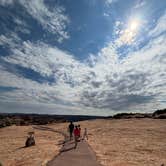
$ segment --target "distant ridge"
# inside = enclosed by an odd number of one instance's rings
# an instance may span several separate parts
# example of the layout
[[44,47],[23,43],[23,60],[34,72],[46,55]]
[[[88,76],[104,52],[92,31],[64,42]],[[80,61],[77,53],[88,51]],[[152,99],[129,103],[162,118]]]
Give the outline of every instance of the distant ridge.
[[137,118],[149,118],[162,119],[166,119],[166,109],[161,109],[163,110],[158,110],[153,113],[120,113],[113,116],[107,117],[106,116],[106,120],[108,118],[118,119],[122,119]]
[[66,122],[73,121],[73,122],[86,120],[99,119],[103,118],[103,116],[96,116],[78,115],[57,115],[39,114],[29,114],[11,113],[0,113],[0,128],[3,127],[9,126],[14,124],[17,125],[43,125],[51,123],[55,123]]
[[78,115],[56,115],[38,114],[29,114],[11,113],[0,113],[0,128],[3,127],[9,126],[14,124],[17,125],[43,125],[51,123],[56,123],[74,121],[74,122],[79,121],[87,120],[100,119],[120,119],[139,118],[149,118],[162,119],[166,119],[166,109],[161,109],[163,110],[158,110],[153,113],[120,113],[113,116],[103,117],[105,116],[96,116]]

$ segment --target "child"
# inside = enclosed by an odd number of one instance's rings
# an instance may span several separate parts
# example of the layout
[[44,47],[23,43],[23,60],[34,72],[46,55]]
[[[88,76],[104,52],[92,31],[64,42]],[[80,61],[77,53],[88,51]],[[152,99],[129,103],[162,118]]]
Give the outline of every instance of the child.
[[88,141],[88,139],[87,128],[84,129],[83,140],[85,139],[85,136]]
[[80,132],[77,126],[75,126],[74,133],[75,143],[75,147],[74,148],[78,147],[77,146],[78,139],[80,134]]

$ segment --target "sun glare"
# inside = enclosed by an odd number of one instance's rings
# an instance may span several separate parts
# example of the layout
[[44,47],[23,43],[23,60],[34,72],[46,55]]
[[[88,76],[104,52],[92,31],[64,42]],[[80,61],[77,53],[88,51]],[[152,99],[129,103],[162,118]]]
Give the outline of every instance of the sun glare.
[[139,23],[137,20],[133,20],[130,24],[130,26],[129,26],[131,31],[136,31],[138,29]]
[[140,21],[138,19],[134,19],[129,22],[127,27],[125,27],[127,28],[123,30],[122,29],[121,34],[118,40],[118,42],[121,44],[119,45],[126,44],[132,44],[134,41],[136,36],[137,36],[139,29],[140,25]]

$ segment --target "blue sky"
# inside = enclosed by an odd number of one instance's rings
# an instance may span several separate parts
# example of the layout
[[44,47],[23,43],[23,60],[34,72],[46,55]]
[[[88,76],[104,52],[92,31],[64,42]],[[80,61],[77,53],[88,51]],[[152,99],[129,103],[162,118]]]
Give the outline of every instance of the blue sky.
[[78,114],[101,115],[110,115],[121,112],[149,112],[166,107],[166,41],[166,1],[148,0],[81,0],[77,1],[69,0],[7,0],[0,0],[0,101],[1,105],[0,112],[44,113],[59,114]]

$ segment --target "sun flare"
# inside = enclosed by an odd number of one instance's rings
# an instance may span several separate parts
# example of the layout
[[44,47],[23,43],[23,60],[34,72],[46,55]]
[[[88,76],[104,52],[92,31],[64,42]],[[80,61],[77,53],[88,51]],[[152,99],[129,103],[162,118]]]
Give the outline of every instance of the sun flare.
[[129,22],[126,28],[126,29],[123,30],[119,33],[121,34],[118,40],[118,42],[120,45],[125,44],[132,44],[134,41],[138,33],[140,26],[140,21],[138,19],[134,19],[130,21]]
[[137,20],[132,20],[129,25],[129,29],[132,31],[136,31],[138,29],[139,25],[139,21]]

